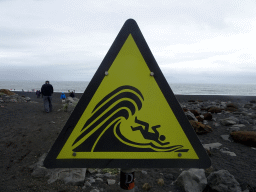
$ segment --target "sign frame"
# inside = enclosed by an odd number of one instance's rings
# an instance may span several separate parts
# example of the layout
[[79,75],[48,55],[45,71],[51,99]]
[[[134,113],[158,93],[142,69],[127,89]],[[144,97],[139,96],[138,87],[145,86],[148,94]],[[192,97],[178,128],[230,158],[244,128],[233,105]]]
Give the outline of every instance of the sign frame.
[[[159,67],[144,38],[136,22],[132,19],[128,19],[123,26],[120,31],[106,55],[96,72],[85,91],[65,125],[49,152],[44,162],[44,166],[48,168],[82,168],[86,167],[95,168],[174,168],[205,168],[210,167],[211,163],[210,159],[207,154],[196,134],[185,115],[169,85]],[[104,78],[106,73],[109,69],[114,61],[125,42],[130,34],[131,34],[147,65],[150,71],[154,73],[154,77],[156,82],[173,112],[199,159],[182,159],[177,156],[177,159],[74,159],[56,159],[59,153],[71,134],[76,125]]]

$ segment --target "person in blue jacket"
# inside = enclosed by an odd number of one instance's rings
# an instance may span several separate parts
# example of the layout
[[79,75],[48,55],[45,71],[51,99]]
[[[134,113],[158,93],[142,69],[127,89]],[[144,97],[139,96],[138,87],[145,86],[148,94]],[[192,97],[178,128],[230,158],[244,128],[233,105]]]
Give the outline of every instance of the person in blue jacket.
[[65,100],[66,98],[65,94],[64,93],[63,91],[60,98],[60,99]]

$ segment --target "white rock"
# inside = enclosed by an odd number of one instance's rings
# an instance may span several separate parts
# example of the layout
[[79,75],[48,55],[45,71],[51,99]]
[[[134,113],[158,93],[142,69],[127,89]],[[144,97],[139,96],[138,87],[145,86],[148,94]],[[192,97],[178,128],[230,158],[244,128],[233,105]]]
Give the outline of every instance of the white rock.
[[206,178],[204,169],[193,169],[195,168],[184,171],[180,174],[175,182],[175,184],[179,185],[180,186],[187,192],[202,192],[206,186],[207,184],[207,180]]
[[223,145],[220,143],[211,143],[209,144],[203,144],[203,147],[206,149],[210,150],[211,149],[218,148]]
[[115,184],[116,180],[112,179],[107,179],[108,186],[109,185],[111,185]]

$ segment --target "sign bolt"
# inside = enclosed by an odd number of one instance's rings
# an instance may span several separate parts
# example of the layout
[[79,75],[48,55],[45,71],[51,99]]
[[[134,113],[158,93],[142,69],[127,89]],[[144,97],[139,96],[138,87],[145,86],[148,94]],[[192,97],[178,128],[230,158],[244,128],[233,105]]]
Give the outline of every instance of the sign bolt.
[[105,71],[105,76],[107,76],[109,74],[108,71]]
[[178,153],[178,157],[181,157],[183,155],[180,153]]
[[72,155],[75,156],[76,156],[76,153],[74,151]]
[[150,76],[154,76],[154,72],[150,72]]

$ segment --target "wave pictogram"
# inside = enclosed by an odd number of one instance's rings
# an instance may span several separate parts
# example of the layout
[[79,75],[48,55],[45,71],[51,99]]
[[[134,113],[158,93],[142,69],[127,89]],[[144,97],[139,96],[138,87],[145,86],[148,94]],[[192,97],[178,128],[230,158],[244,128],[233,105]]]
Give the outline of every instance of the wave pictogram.
[[152,127],[155,133],[148,133],[149,124],[145,122],[138,120],[136,115],[135,122],[141,125],[137,127],[130,127],[131,131],[140,131],[147,142],[141,143],[128,139],[120,130],[121,123],[126,120],[135,115],[135,113],[141,110],[143,104],[144,98],[141,92],[137,88],[126,85],[127,86],[122,86],[116,89],[104,97],[95,107],[92,112],[91,117],[87,121],[81,130],[80,134],[73,143],[72,147],[74,152],[142,152],[165,151],[187,152],[189,149],[182,149],[183,145],[175,145],[169,146],[170,142],[165,142],[159,141],[165,139],[164,135],[159,136],[157,129],[161,128],[160,124]]

